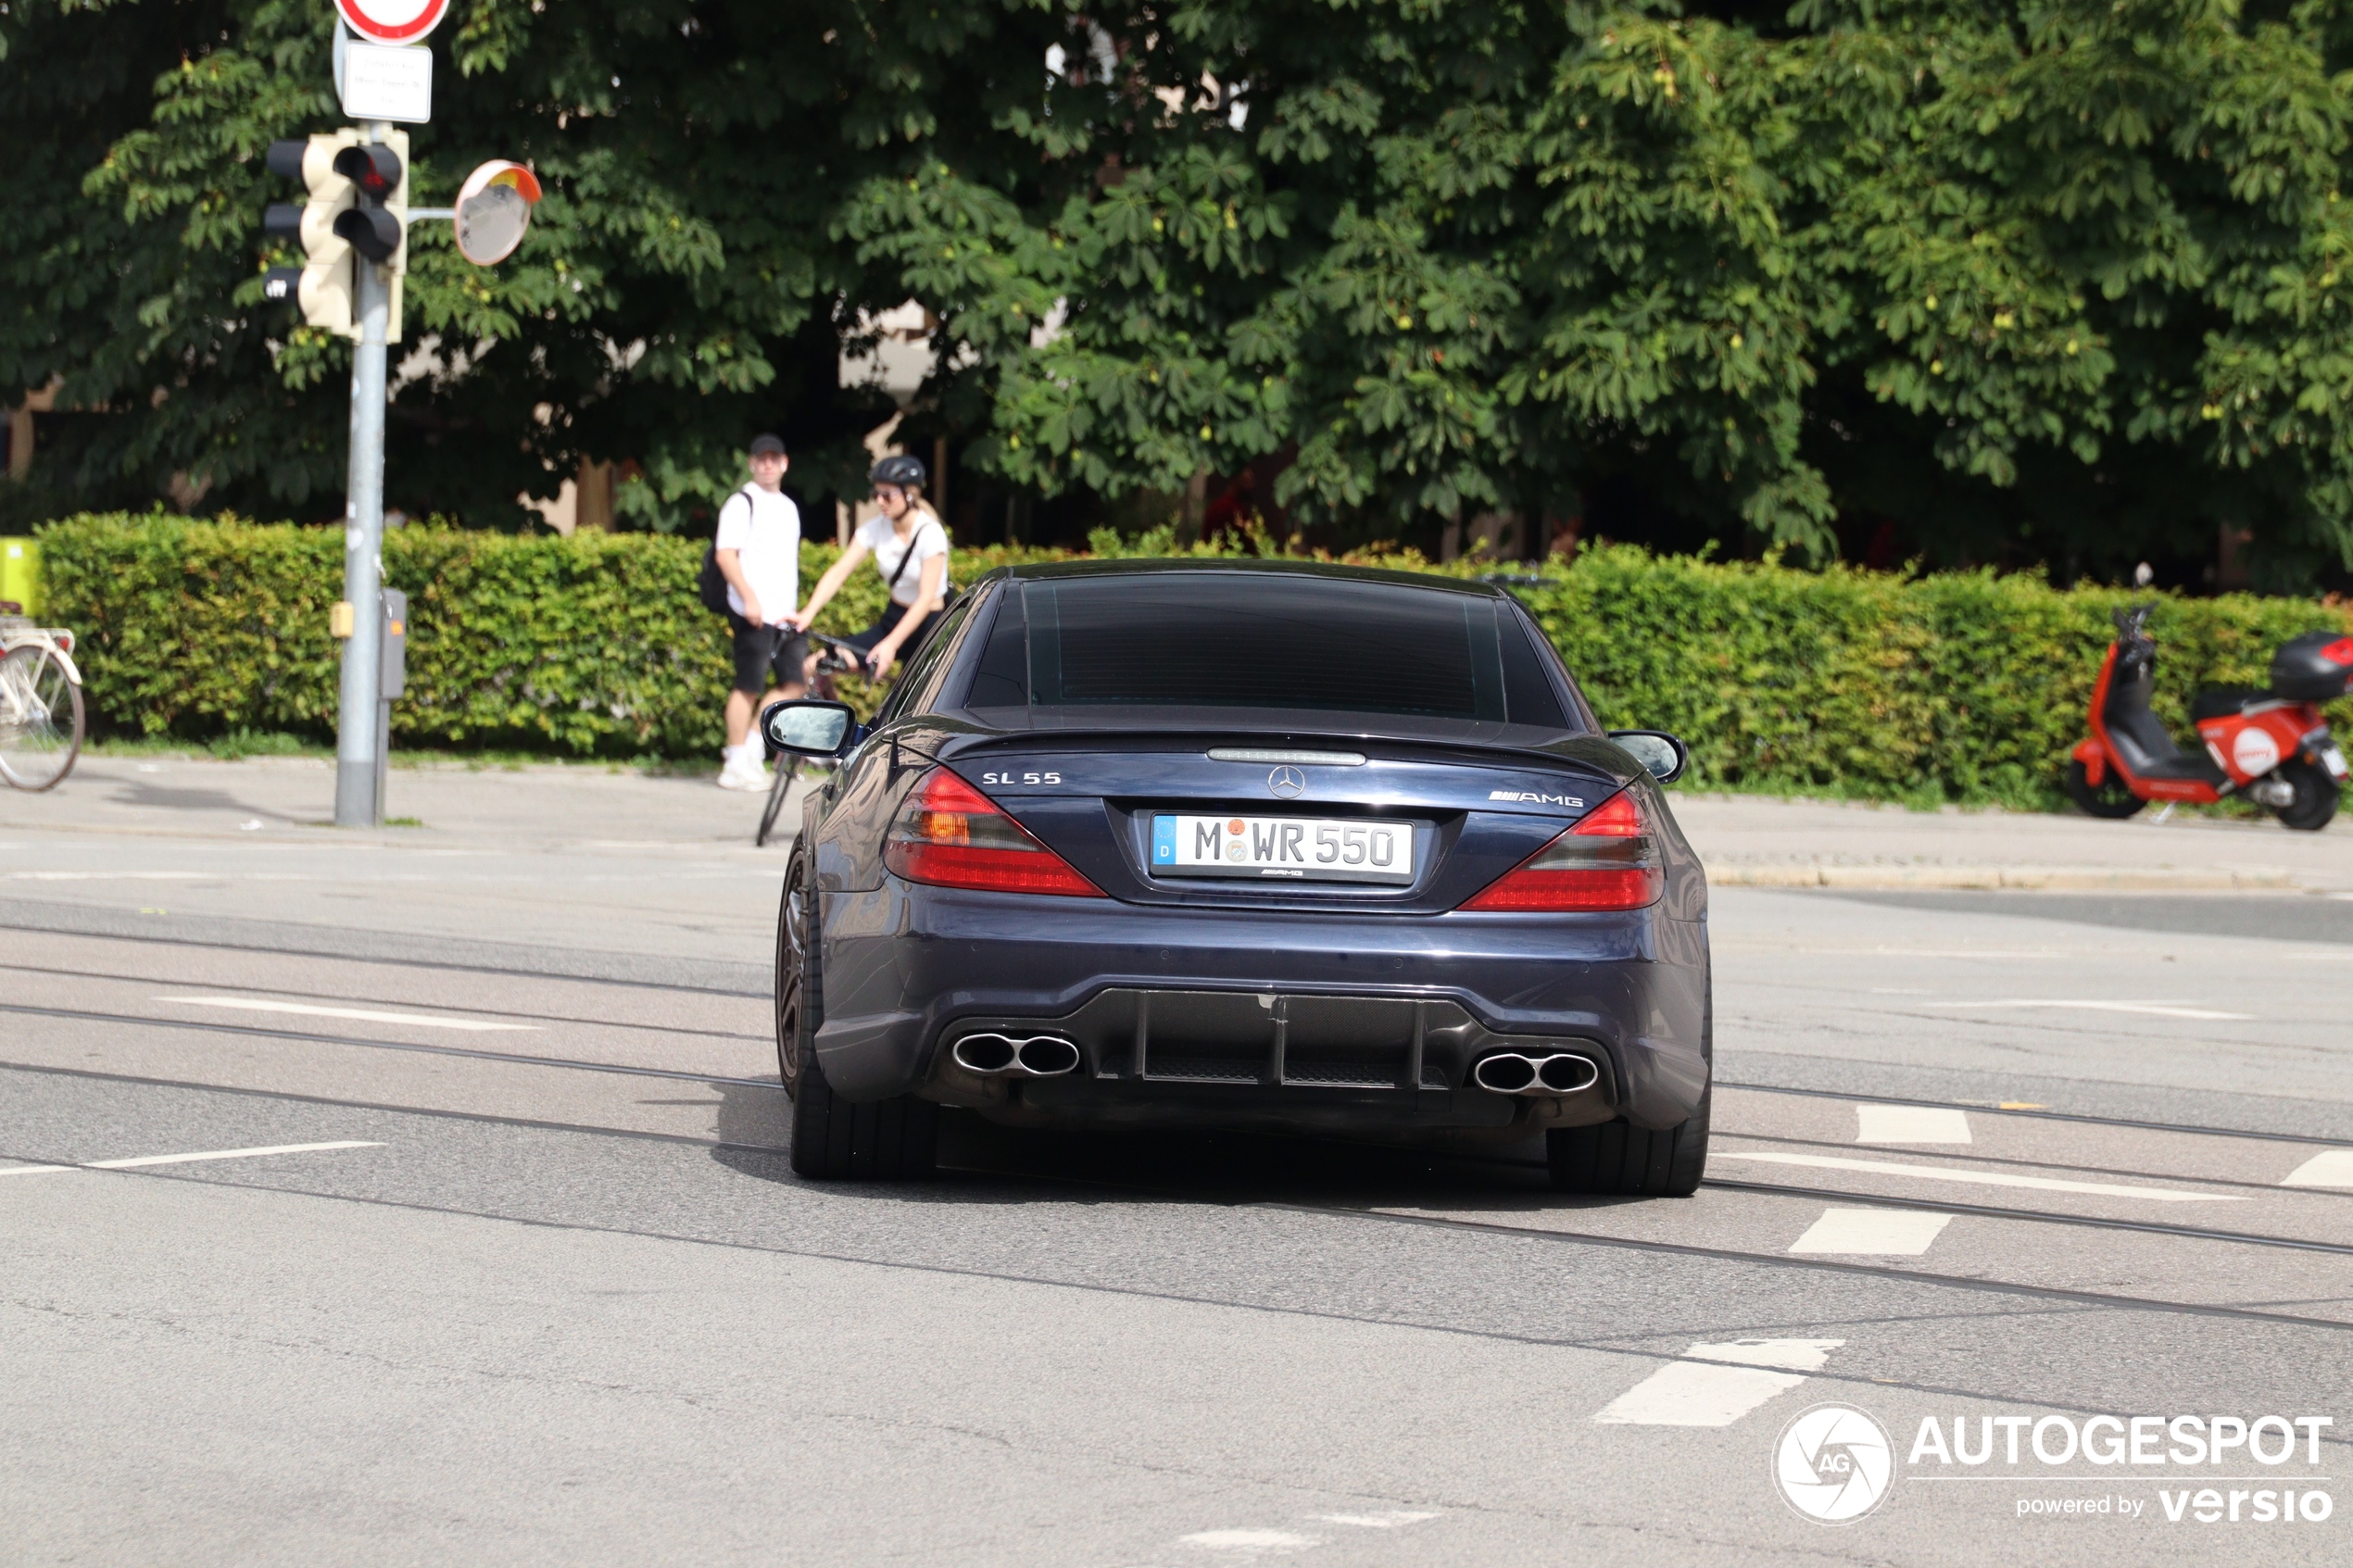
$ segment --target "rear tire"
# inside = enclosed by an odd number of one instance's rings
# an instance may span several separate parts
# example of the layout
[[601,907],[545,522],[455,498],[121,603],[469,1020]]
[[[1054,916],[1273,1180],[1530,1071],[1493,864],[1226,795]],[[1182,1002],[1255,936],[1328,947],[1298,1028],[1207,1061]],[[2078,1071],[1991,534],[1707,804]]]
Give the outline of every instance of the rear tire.
[[2319,831],[2326,826],[2337,809],[2341,788],[2327,771],[2299,759],[2280,765],[2276,774],[2290,785],[2296,795],[2293,803],[2277,810],[2281,821],[2287,827],[2300,831]]
[[849,1102],[834,1095],[814,1051],[814,1035],[822,1021],[822,960],[806,855],[797,849],[787,871],[779,925],[776,1000],[780,1078],[793,1106],[790,1163],[797,1173],[813,1179],[912,1179],[930,1176],[936,1169],[938,1106],[909,1095],[866,1105]]
[[1623,1118],[1597,1126],[1549,1130],[1545,1137],[1552,1185],[1556,1190],[1578,1194],[1658,1197],[1689,1197],[1701,1185],[1706,1160],[1712,1098],[1712,1081],[1691,1117],[1674,1127],[1657,1131],[1637,1128]]
[[2113,822],[2120,822],[2149,803],[2129,790],[2112,767],[2106,777],[2094,784],[2090,771],[2079,761],[2067,764],[2067,797],[2086,817],[2098,817]]

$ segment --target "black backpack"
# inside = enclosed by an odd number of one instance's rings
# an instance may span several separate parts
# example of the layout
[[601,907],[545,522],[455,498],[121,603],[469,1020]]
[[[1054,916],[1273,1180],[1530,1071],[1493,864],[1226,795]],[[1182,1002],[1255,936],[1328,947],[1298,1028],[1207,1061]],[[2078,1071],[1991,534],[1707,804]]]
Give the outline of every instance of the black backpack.
[[[707,549],[698,579],[698,596],[705,608],[715,613],[724,615],[733,612],[728,597],[729,585],[716,560],[716,536]],[[748,507],[752,505],[749,495],[750,486],[747,485],[743,490],[736,493],[745,496]]]

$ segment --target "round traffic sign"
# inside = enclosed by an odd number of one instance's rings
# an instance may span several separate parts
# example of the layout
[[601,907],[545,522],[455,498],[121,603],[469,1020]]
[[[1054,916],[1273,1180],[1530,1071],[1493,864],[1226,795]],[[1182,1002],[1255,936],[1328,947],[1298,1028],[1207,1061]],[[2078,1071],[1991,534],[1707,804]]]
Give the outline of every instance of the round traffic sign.
[[345,21],[359,38],[375,43],[398,44],[418,43],[434,30],[447,11],[448,0],[336,0],[337,7]]

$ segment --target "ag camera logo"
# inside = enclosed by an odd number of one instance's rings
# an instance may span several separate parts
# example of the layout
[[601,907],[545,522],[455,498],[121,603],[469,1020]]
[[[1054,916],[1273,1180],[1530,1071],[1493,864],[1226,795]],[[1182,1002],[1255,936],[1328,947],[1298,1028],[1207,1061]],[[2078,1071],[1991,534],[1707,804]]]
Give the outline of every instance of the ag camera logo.
[[1773,1451],[1775,1478],[1784,1498],[1796,1512],[1819,1524],[1837,1525],[1852,1523],[1873,1512],[1885,1498],[1894,1478],[1893,1445],[1885,1429],[1869,1414],[1849,1406],[1824,1402],[1803,1411],[1783,1428]]

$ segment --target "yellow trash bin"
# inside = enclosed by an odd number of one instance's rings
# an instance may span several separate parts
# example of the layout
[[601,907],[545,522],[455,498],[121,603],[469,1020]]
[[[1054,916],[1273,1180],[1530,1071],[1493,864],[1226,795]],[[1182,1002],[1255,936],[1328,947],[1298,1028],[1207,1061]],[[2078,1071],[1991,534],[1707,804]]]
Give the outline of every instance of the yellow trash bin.
[[31,538],[12,537],[0,540],[0,600],[13,600],[22,604],[28,615],[38,617],[41,612],[39,587],[39,545]]

